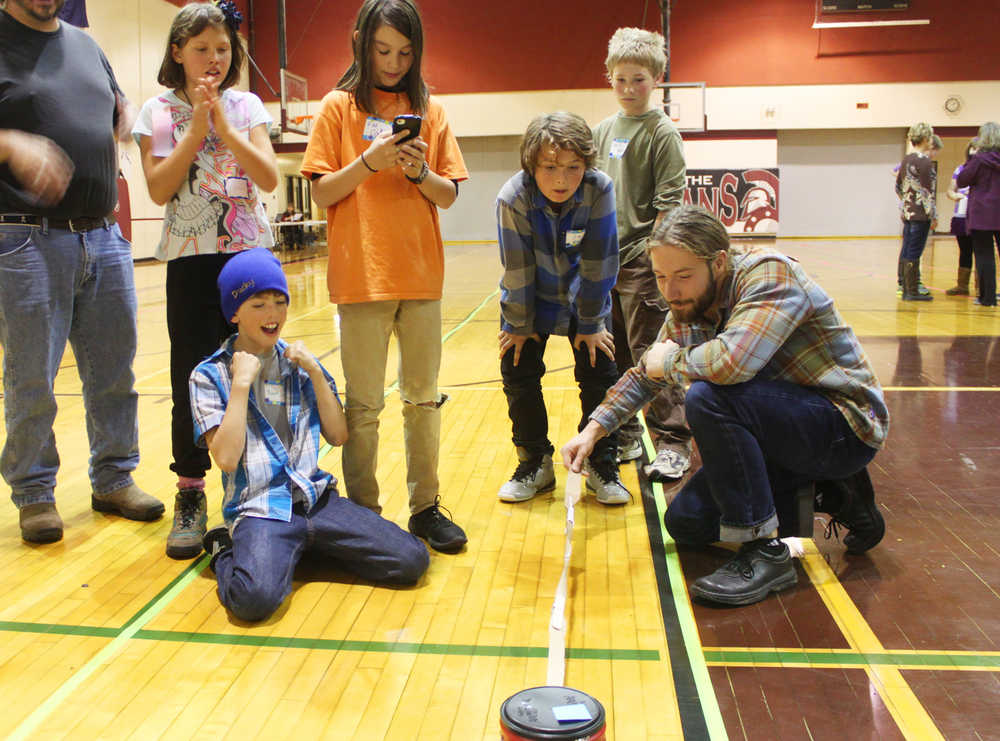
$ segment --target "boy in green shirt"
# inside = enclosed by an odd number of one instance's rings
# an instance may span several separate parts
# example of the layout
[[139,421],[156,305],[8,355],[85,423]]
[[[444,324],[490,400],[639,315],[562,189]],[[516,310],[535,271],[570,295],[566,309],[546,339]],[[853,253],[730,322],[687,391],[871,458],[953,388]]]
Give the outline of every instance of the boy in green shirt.
[[[609,41],[606,62],[609,81],[622,110],[600,123],[594,130],[598,167],[614,180],[620,250],[618,281],[612,292],[612,314],[617,366],[621,374],[631,368],[655,340],[669,309],[658,289],[645,247],[654,226],[667,214],[681,204],[686,183],[686,169],[680,134],[662,109],[651,98],[667,64],[662,35],[639,28],[619,28]],[[646,409],[646,421],[658,453],[645,472],[652,480],[665,481],[681,478],[690,465],[690,431],[685,421],[683,388],[676,386],[664,390]],[[641,427],[635,417],[619,429],[620,460],[631,460],[641,456]]]

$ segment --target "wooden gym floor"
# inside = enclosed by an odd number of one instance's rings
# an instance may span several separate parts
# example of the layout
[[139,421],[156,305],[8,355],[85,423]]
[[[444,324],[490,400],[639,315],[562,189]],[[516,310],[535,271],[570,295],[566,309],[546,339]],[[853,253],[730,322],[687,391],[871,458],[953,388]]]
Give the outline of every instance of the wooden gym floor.
[[[498,739],[501,701],[519,690],[545,683],[549,612],[562,565],[564,517],[561,466],[557,492],[517,506],[500,503],[495,493],[516,466],[496,355],[498,261],[495,244],[448,246],[441,387],[452,399],[443,407],[441,498],[471,538],[467,550],[455,556],[433,554],[427,576],[413,589],[377,588],[316,563],[302,564],[291,596],[273,619],[255,626],[233,620],[219,604],[206,558],[175,563],[162,552],[171,521],[137,524],[90,511],[80,381],[68,350],[57,383],[60,407],[55,427],[62,461],[56,498],[67,529],[62,543],[31,547],[20,540],[14,506],[0,507],[0,698],[0,736],[14,739],[299,738],[352,739]],[[931,304],[902,303],[893,295],[897,240],[779,240],[777,247],[798,258],[835,298],[876,365],[893,418],[890,442],[870,466],[888,535],[869,555],[848,557],[817,520],[814,540],[806,540],[797,587],[749,608],[718,608],[690,602],[685,584],[721,564],[728,552],[677,550],[661,529],[661,514],[674,489],[651,486],[629,465],[621,473],[635,500],[622,508],[604,508],[589,496],[578,506],[568,605],[566,684],[595,695],[607,709],[609,739],[1000,739],[1000,486],[993,478],[1000,465],[995,430],[1000,413],[1000,312],[942,295],[955,279],[955,241],[942,237],[927,248],[923,277],[936,296]],[[136,266],[141,342],[135,368],[140,399],[140,484],[172,506],[169,440],[169,389],[162,264]],[[286,257],[293,302],[284,337],[303,339],[340,380],[335,311],[325,296],[325,258]],[[407,514],[395,364],[390,362],[379,465],[385,515],[405,527]],[[580,413],[565,341],[550,343],[545,391],[556,448],[574,431]],[[220,521],[218,473],[210,473],[210,525]],[[333,450],[321,463],[339,476],[339,453]]]

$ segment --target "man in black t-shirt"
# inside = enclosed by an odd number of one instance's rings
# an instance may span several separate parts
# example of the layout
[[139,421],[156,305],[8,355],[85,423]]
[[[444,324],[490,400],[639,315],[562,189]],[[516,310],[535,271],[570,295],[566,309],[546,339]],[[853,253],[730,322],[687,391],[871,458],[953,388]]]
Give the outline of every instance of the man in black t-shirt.
[[96,510],[139,520],[160,518],[165,506],[136,486],[131,476],[138,463],[137,397],[132,369],[136,346],[136,305],[131,248],[113,219],[116,200],[117,140],[128,133],[127,102],[103,53],[87,34],[57,19],[65,0],[8,0],[0,14],[0,344],[2,348],[6,439],[0,459],[0,470],[20,511],[22,539],[32,542],[54,542],[62,537],[63,524],[55,507],[54,486],[59,461],[53,431],[56,408],[53,386],[68,339],[72,346],[82,384],[90,451],[91,506]]

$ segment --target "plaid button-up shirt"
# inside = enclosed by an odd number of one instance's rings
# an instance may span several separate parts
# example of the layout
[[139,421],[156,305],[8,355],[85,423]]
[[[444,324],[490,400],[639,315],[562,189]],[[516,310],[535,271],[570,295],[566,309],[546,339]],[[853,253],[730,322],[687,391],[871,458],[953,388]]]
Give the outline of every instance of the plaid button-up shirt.
[[772,249],[760,247],[732,247],[729,252],[729,275],[721,289],[720,320],[718,326],[679,323],[669,314],[657,340],[672,339],[680,348],[664,360],[664,381],[650,379],[642,370],[646,358],[622,377],[591,416],[607,430],[615,429],[668,385],[701,380],[722,385],[735,384],[755,379],[782,380],[813,389],[827,397],[843,414],[858,438],[876,450],[883,446],[888,432],[889,416],[879,381],[855,334],[838,313],[831,298],[806,273],[796,261]]
[[592,169],[586,171],[581,184],[574,194],[555,211],[530,177],[522,170],[509,179],[498,195],[496,207],[501,260],[505,269],[501,284],[501,322],[503,330],[517,335],[546,334],[567,335],[571,316],[577,317],[579,334],[594,334],[608,326],[611,309],[611,291],[617,279],[619,261],[614,184],[605,173]]
[[[235,472],[222,472],[224,492],[222,516],[231,532],[244,516],[290,521],[293,501],[302,499],[307,513],[327,488],[338,483],[332,475],[318,468],[318,455],[320,447],[320,419],[314,387],[307,373],[284,358],[285,342],[280,339],[276,346],[283,399],[292,436],[290,450],[285,447],[258,407],[258,401],[251,389],[248,405],[246,447]],[[198,365],[192,373],[189,383],[196,444],[207,447],[204,435],[221,424],[230,398],[232,377],[230,369],[236,335],[233,335],[211,356]],[[323,368],[323,372],[335,396],[337,391],[335,382]]]

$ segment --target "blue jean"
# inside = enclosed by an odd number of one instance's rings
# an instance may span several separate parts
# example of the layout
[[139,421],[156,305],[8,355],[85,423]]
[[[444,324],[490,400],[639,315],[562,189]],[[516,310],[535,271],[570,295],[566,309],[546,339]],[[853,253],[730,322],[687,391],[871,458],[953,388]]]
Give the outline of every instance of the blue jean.
[[793,513],[796,488],[813,481],[843,478],[858,472],[872,460],[876,451],[858,439],[842,414],[825,396],[812,389],[788,382],[756,379],[742,384],[717,385],[701,381],[692,383],[685,400],[686,414],[702,459],[702,467],[671,501],[664,519],[668,531],[677,542],[700,546],[717,541],[745,542],[766,536],[778,528],[780,519]]
[[72,346],[82,387],[90,451],[89,472],[93,489],[104,494],[130,485],[138,460],[137,400],[132,365],[136,350],[136,298],[131,247],[115,224],[80,233],[18,225],[0,225],[0,344],[3,348],[6,439],[0,459],[0,472],[12,491],[12,499],[19,508],[32,503],[53,502],[59,460],[52,428],[57,409],[53,386],[68,339]]
[[903,221],[902,244],[900,256],[901,260],[919,261],[921,257],[925,247],[930,228],[930,221]]
[[368,509],[340,496],[331,487],[307,514],[301,504],[293,505],[291,522],[247,516],[238,522],[233,532],[233,549],[219,553],[214,564],[220,602],[238,618],[248,621],[261,621],[272,615],[290,593],[294,568],[305,553],[315,554],[335,566],[373,582],[400,585],[413,585],[430,565],[427,549],[419,539]]

